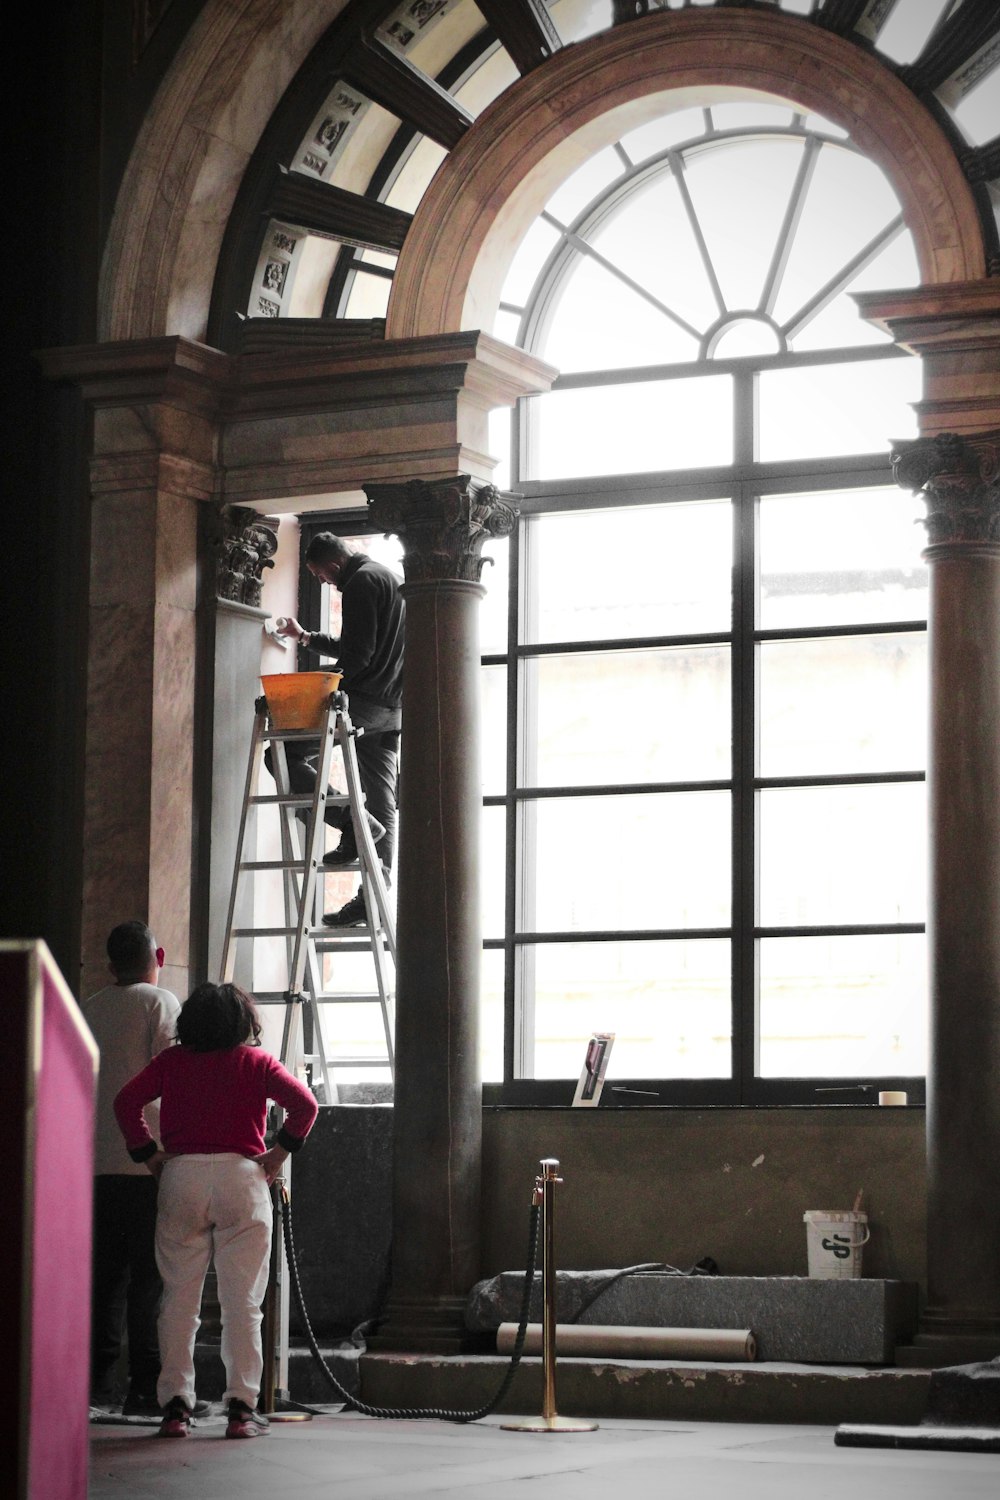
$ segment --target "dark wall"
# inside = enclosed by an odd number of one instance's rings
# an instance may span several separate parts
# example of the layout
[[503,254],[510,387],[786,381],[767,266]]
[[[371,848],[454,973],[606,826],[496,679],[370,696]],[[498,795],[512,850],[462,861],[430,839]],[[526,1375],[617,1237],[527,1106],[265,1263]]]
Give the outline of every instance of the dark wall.
[[[122,173],[146,108],[185,31],[205,0],[73,0],[73,4],[19,7],[5,27],[9,213],[8,289],[4,307],[5,399],[4,608],[8,630],[4,650],[4,795],[0,829],[5,875],[0,903],[0,936],[44,938],[73,989],[78,978],[88,560],[87,417],[74,391],[54,388],[43,379],[32,351],[95,341],[99,259]],[[113,913],[111,922],[140,913]]]
[[[925,1281],[925,1165],[923,1108],[810,1109],[487,1109],[484,1113],[482,1277],[524,1267],[532,1190],[541,1157],[556,1156],[564,1179],[556,1197],[556,1259],[562,1269],[615,1268],[658,1261],[686,1269],[708,1254],[724,1275],[807,1275],[805,1210],[852,1208],[860,1188],[872,1235],[863,1252],[863,1272],[872,1277]],[[309,1141],[292,1166],[293,1221],[305,1302],[317,1334],[344,1334],[377,1313],[384,1295],[391,1237],[391,1108],[336,1106],[322,1109]],[[293,1315],[292,1333],[303,1331]]]
[[541,1157],[558,1157],[564,1182],[557,1195],[557,1261],[563,1267],[581,1269],[664,1261],[683,1270],[709,1254],[724,1275],[806,1275],[806,1209],[851,1209],[860,1189],[872,1232],[862,1260],[865,1275],[923,1281],[925,1274],[925,1153],[923,1108],[807,1108],[611,1110],[607,1109],[487,1110],[484,1116],[482,1274],[518,1267],[524,1258],[531,1190]]

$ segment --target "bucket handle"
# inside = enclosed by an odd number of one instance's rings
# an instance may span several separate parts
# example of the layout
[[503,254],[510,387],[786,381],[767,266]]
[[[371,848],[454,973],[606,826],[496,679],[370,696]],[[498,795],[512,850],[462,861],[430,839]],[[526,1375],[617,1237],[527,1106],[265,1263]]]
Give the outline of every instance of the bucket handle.
[[871,1234],[870,1226],[867,1225],[864,1227],[863,1238],[856,1240],[848,1240],[846,1247],[852,1250],[863,1246],[870,1240]]

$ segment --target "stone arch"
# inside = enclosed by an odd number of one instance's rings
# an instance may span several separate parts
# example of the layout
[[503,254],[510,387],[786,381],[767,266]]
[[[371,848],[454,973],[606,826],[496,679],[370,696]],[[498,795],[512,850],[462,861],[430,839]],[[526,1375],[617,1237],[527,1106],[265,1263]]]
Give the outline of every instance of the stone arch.
[[174,334],[204,340],[212,287],[224,232],[242,177],[261,134],[287,85],[348,0],[208,0],[189,32],[144,119],[121,184],[101,268],[98,308],[98,338],[117,341]]
[[947,136],[914,94],[874,55],[813,24],[795,18],[727,8],[662,11],[564,49],[493,102],[443,163],[418,208],[400,255],[388,312],[387,337],[394,338],[492,326],[504,275],[520,239],[552,191],[585,158],[670,105],[678,109],[704,100],[707,88],[719,97],[776,96],[821,114],[849,131],[856,144],[883,168],[898,193],[925,283],[973,281],[986,273],[982,232],[972,192]]

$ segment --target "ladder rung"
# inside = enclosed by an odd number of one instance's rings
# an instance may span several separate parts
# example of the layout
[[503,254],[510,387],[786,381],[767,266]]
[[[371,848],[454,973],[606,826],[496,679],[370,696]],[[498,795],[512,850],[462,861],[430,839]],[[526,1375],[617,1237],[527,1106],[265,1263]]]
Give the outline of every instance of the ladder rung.
[[[256,1004],[273,1005],[285,1005],[289,1003],[289,997],[287,992],[265,991],[253,990],[253,998]],[[306,991],[304,998],[309,999],[310,995]]]
[[366,948],[371,948],[372,931],[367,925],[363,926],[359,925],[337,929],[325,926],[310,930],[310,935],[313,939],[318,950],[323,950],[328,944],[337,945],[351,939],[360,940]]
[[[276,805],[286,807],[311,807],[313,803],[313,795],[300,795],[284,794],[254,794],[248,800],[252,805]],[[349,798],[347,794],[328,792],[321,801],[321,805],[343,806],[348,804]]]
[[[282,729],[268,728],[265,732],[265,738],[272,740],[288,741],[303,740],[315,740],[320,738],[322,732],[321,728],[311,729]],[[331,723],[331,728],[335,727]]]
[[309,867],[310,862],[301,860],[265,860],[240,862],[240,871],[289,870],[302,871]]
[[231,933],[232,938],[282,937],[295,936],[298,932],[298,927],[266,927],[232,928]]
[[363,1067],[390,1069],[390,1063],[388,1058],[367,1057],[347,1058],[332,1058],[328,1057],[326,1061],[328,1069],[350,1067]]
[[[377,992],[358,992],[354,993],[342,992],[320,992],[315,997],[315,1003],[326,1004],[348,1003],[352,1004],[371,1003],[379,1003],[383,997]],[[387,991],[385,997],[387,1003],[393,1002],[395,997],[391,992]]]

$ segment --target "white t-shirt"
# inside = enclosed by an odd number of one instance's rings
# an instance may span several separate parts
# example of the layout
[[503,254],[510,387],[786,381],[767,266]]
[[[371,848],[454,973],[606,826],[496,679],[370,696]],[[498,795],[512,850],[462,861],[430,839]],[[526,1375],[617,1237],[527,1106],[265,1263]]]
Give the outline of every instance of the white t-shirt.
[[[180,1004],[172,992],[146,983],[109,985],[83,1002],[82,1011],[100,1050],[95,1127],[94,1175],[149,1175],[144,1164],[132,1162],[113,1112],[113,1100],[120,1089],[149,1063],[152,1058],[175,1040]],[[153,1138],[159,1141],[159,1104],[146,1105],[144,1115]]]

